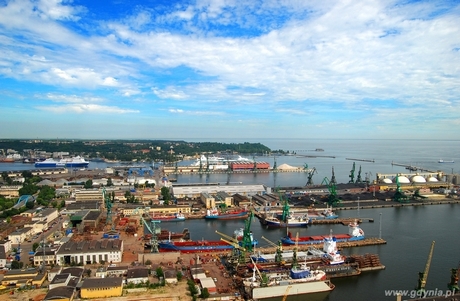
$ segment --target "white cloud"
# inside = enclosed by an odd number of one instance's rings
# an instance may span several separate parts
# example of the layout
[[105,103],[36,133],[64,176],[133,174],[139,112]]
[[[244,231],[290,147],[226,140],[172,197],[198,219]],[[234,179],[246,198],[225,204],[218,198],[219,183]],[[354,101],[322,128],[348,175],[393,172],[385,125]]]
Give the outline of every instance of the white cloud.
[[136,110],[125,109],[113,106],[106,106],[94,104],[87,104],[79,103],[77,104],[71,104],[59,106],[37,106],[37,109],[61,114],[66,113],[74,113],[81,114],[85,113],[96,114],[118,114],[137,113],[140,111]]

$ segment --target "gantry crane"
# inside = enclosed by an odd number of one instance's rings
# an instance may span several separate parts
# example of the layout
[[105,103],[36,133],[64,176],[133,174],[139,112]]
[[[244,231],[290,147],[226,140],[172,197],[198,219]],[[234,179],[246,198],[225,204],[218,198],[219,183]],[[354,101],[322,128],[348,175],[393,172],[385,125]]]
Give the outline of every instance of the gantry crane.
[[315,173],[317,173],[317,171],[315,167],[314,167],[308,171],[308,179],[306,185],[307,186],[313,185],[313,181],[312,178]]
[[455,268],[451,269],[451,279],[449,283],[448,284],[448,289],[454,294],[458,292],[459,290],[459,282],[460,266],[460,262],[457,268]]
[[420,292],[424,292],[429,271],[432,257],[434,249],[435,241],[432,241],[431,247],[430,250],[427,261],[426,263],[424,272],[419,272],[419,277],[418,284],[416,289]]
[[355,166],[355,162],[353,162],[353,166],[351,171],[350,172],[349,179],[350,177],[349,183],[354,183],[354,178]]

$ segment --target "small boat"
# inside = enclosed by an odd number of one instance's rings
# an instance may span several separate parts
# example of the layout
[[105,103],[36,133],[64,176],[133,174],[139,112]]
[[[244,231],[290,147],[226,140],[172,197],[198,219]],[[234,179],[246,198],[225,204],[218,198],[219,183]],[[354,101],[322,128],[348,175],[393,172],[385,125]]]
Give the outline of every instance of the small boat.
[[216,208],[211,208],[213,209],[208,209],[205,218],[206,219],[212,220],[217,219],[224,219],[222,220],[245,218],[247,217],[249,213],[250,212],[245,209],[241,208],[231,210],[221,211],[220,211]]
[[152,220],[166,222],[171,222],[184,221],[186,218],[184,214],[180,213],[174,213],[176,214],[166,215],[152,215]]
[[437,162],[440,163],[454,163],[454,161],[452,160],[445,160],[441,159]]
[[203,240],[199,241],[159,241],[158,246],[160,252],[176,252],[178,251],[184,253],[214,252],[233,250],[234,246],[226,242],[221,240],[217,241],[210,241]]

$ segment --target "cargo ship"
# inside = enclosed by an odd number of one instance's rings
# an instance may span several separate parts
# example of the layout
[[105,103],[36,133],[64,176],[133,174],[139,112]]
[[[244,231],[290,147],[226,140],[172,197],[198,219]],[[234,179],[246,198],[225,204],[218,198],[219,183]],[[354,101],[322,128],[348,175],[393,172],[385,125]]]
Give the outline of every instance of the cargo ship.
[[282,245],[313,245],[320,244],[328,240],[332,240],[336,242],[342,242],[363,240],[365,237],[364,231],[360,228],[357,222],[349,224],[349,233],[339,234],[332,235],[332,233],[326,236],[318,235],[320,236],[311,236],[293,237],[290,231],[287,236],[281,238]]
[[220,241],[208,241],[204,240],[198,241],[166,241],[159,241],[158,246],[160,252],[176,252],[178,251],[184,253],[215,252],[233,250],[234,246],[227,243],[227,242],[219,240]]
[[212,208],[214,209],[208,209],[206,214],[205,219],[213,220],[218,219],[226,219],[224,220],[233,219],[246,218],[250,212],[245,209],[241,208],[240,208],[232,210],[223,211],[223,212],[218,210],[217,208]]
[[168,222],[173,222],[184,221],[186,218],[184,214],[180,213],[174,213],[176,214],[166,215],[153,215],[152,214],[151,219],[155,221]]

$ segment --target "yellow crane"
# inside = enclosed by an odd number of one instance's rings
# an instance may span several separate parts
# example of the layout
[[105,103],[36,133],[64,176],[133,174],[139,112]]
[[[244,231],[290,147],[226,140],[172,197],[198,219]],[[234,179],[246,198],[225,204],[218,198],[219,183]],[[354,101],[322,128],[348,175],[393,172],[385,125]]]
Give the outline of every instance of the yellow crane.
[[292,285],[289,285],[286,289],[286,290],[283,297],[282,301],[286,301],[287,298],[290,290],[292,287]]
[[276,248],[276,252],[275,261],[276,262],[280,264],[284,264],[285,262],[282,257],[283,251],[282,245],[280,242],[278,245],[274,243],[268,239],[263,236],[262,235],[262,239],[266,240],[270,245]]
[[419,291],[424,291],[425,289],[426,284],[429,270],[430,268],[431,261],[434,250],[435,241],[432,241],[431,247],[430,250],[426,264],[424,272],[419,272],[419,279],[417,289]]
[[238,244],[238,240],[237,239],[226,234],[220,232],[216,230],[215,233],[216,233],[220,235],[225,238],[225,239],[234,243]]

